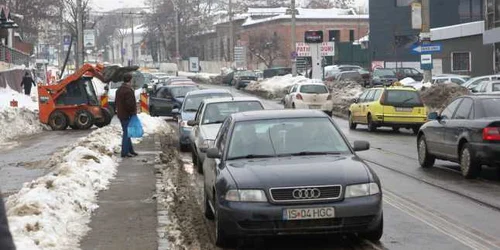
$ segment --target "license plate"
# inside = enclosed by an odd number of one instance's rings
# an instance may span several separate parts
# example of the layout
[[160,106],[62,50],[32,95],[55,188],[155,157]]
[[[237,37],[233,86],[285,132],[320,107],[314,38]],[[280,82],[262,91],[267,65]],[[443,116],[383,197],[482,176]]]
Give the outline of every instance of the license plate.
[[334,218],[335,216],[335,211],[334,207],[320,207],[318,208],[304,208],[284,209],[283,212],[283,220],[304,220],[317,219]]
[[309,108],[312,109],[321,109],[321,105],[309,105]]
[[395,107],[397,108],[395,110],[399,112],[412,112],[413,110],[413,108]]

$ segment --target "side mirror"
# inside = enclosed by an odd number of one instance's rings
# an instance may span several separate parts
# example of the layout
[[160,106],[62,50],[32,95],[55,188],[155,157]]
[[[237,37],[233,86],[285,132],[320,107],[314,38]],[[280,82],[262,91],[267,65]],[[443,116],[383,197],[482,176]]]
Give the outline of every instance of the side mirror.
[[171,113],[175,115],[179,114],[179,109],[177,108],[173,108],[175,109],[172,109]]
[[357,152],[362,151],[366,151],[370,149],[370,145],[369,142],[365,141],[354,141],[353,146],[354,151]]
[[216,148],[210,148],[206,150],[206,155],[208,158],[215,159],[220,159],[221,157],[221,155],[218,149]]
[[190,127],[195,126],[197,125],[197,122],[194,120],[189,120],[187,123],[187,125],[192,126]]
[[427,119],[430,120],[439,120],[440,118],[438,113],[436,112],[432,112],[428,114]]

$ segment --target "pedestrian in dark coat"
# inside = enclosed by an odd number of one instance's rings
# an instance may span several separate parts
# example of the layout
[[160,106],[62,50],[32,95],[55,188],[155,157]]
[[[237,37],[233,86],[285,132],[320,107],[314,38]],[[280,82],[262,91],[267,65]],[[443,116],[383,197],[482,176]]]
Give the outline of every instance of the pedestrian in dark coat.
[[13,241],[11,233],[10,233],[4,205],[2,196],[0,191],[0,249],[3,250],[14,250],[16,249],[14,244]]
[[121,87],[117,90],[115,100],[116,107],[117,111],[117,115],[120,120],[122,127],[123,132],[121,153],[121,157],[132,157],[137,156],[133,148],[131,140],[128,136],[127,130],[130,120],[132,116],[137,114],[137,110],[136,101],[134,90],[131,83],[132,79],[132,75],[128,73],[124,75],[124,82]]
[[21,87],[24,87],[24,93],[29,96],[30,96],[31,92],[32,85],[35,86],[37,85],[35,83],[29,72],[26,72],[24,77],[23,78],[21,85]]

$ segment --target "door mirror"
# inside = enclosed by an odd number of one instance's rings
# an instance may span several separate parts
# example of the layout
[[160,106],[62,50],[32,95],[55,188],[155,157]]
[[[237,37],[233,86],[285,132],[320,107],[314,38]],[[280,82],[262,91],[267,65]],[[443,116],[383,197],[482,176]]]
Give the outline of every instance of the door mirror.
[[369,142],[365,141],[354,141],[353,146],[354,151],[358,152],[361,151],[366,151],[370,149],[370,145]]
[[430,114],[429,112],[427,119],[430,120],[439,120],[440,118],[439,114],[436,112],[431,112]]
[[171,113],[174,115],[178,115],[179,113],[179,109],[177,108],[173,108],[175,109],[172,109]]
[[216,148],[210,148],[206,150],[206,155],[208,158],[215,159],[220,159],[221,157],[221,155],[218,149]]
[[198,125],[196,121],[194,120],[189,120],[187,123],[187,125],[193,127],[191,126],[195,126]]

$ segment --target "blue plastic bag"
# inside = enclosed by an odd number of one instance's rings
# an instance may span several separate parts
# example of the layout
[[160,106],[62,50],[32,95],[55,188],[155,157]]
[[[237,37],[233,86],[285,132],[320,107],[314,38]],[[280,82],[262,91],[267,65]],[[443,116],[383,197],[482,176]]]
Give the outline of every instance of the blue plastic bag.
[[142,125],[137,115],[133,115],[130,120],[128,126],[127,130],[127,134],[129,138],[139,138],[143,137],[144,132],[142,126]]

